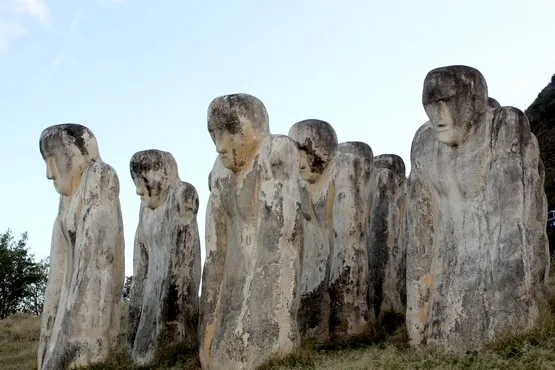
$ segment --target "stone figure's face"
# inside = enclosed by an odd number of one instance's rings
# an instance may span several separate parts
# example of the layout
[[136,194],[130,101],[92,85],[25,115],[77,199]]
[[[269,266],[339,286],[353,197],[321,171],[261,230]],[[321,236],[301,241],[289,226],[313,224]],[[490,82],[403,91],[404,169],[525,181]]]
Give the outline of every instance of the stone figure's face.
[[252,122],[243,117],[238,117],[239,123],[229,129],[229,125],[224,122],[217,122],[209,128],[209,131],[223,166],[234,172],[239,172],[250,159],[258,144],[258,139],[254,132]]
[[300,176],[305,182],[314,183],[318,181],[324,172],[332,158],[335,154],[338,146],[336,133],[328,122],[315,119],[309,119],[297,123],[291,127],[288,136],[295,141],[299,149],[300,159]]
[[314,154],[309,154],[305,149],[300,149],[299,154],[300,152],[300,176],[303,180],[308,182],[313,183],[317,182],[321,175],[320,169],[310,165],[318,158],[314,158]]
[[161,205],[165,198],[165,193],[162,188],[162,183],[160,173],[156,171],[149,170],[139,174],[133,178],[136,188],[136,194],[140,196],[142,202],[150,209],[155,209]]
[[470,133],[473,126],[477,124],[483,114],[487,109],[488,102],[487,91],[487,85],[481,73],[473,68],[465,66],[450,66],[438,68],[429,72],[424,81],[423,98],[422,102],[427,115],[435,130],[437,139],[441,142],[451,146],[457,146],[462,144]]
[[79,185],[86,162],[82,155],[78,153],[73,157],[65,155],[61,153],[57,153],[57,154],[46,157],[45,160],[47,171],[46,175],[48,179],[53,180],[54,187],[58,193],[64,196],[71,196]]
[[91,161],[100,160],[96,139],[94,135],[87,127],[77,124],[68,123],[48,127],[42,132],[39,142],[39,148],[47,168],[47,178],[53,180],[54,186],[57,192],[64,196],[71,196],[80,184],[83,173]]
[[439,141],[449,145],[457,145],[461,143],[463,138],[462,136],[465,123],[465,118],[458,115],[450,106],[449,101],[441,100],[440,101],[428,104],[424,107],[427,114],[435,129],[437,138]]

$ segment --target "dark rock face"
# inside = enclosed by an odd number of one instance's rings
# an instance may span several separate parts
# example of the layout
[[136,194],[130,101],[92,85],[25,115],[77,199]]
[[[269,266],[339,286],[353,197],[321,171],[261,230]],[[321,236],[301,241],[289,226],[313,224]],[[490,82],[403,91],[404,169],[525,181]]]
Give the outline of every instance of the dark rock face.
[[540,92],[535,100],[525,111],[530,123],[530,129],[536,137],[538,141],[540,152],[540,157],[543,163],[545,170],[545,189],[548,201],[549,210],[555,209],[555,157],[553,154],[555,151],[555,75],[553,75],[550,83]]
[[415,133],[411,153],[411,173],[408,180],[406,203],[407,327],[412,345],[436,343],[459,352],[481,349],[485,342],[505,333],[524,330],[535,324],[540,306],[546,297],[549,260],[545,227],[547,211],[537,140],[530,130],[526,116],[516,108],[508,107],[488,108],[487,86],[482,75],[472,67],[452,66],[432,70],[424,81],[423,104],[430,120]]

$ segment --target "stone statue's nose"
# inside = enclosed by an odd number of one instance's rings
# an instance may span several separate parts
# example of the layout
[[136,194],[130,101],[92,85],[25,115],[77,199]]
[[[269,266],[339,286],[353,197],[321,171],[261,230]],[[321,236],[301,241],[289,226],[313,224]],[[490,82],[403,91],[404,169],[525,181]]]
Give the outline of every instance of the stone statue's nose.
[[51,166],[47,166],[47,168],[46,175],[47,179],[51,180],[55,180],[55,177],[53,172],[50,167]]
[[224,145],[221,144],[223,143],[219,143],[216,147],[216,151],[221,154],[226,153],[226,150]]

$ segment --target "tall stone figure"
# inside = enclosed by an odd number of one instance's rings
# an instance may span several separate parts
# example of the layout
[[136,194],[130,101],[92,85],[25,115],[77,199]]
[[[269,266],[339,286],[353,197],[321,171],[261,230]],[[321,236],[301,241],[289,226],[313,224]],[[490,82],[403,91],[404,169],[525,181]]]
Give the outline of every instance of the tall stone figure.
[[297,315],[299,305],[300,253],[302,246],[302,226],[298,183],[299,159],[295,144],[288,136],[270,134],[267,110],[260,100],[248,94],[234,94],[215,98],[208,107],[208,129],[219,153],[210,177],[211,191],[206,214],[206,257],[203,274],[201,308],[200,358],[203,369],[253,369],[271,357],[289,354],[300,344]]
[[377,316],[381,319],[385,319],[384,314],[393,313],[404,317],[406,308],[406,267],[404,237],[404,218],[403,220],[405,197],[405,164],[401,157],[393,154],[384,154],[374,157],[375,175],[372,185],[373,191],[372,213],[370,219],[370,244],[373,248],[374,253],[369,255],[370,263],[370,281],[374,286],[374,292],[375,296],[373,308]]
[[546,203],[537,140],[531,132],[526,116],[517,108],[488,106],[488,93],[485,79],[478,70],[465,66],[450,66],[431,70],[425,78],[422,101],[429,120],[415,133],[411,153],[411,173],[408,181],[406,211],[407,237],[407,326],[411,343],[417,345],[434,343],[458,351],[480,350],[486,342],[498,336],[529,328],[536,322],[541,304],[546,296],[549,259],[546,232]]
[[200,248],[199,236],[196,218],[199,204],[197,192],[193,185],[180,180],[176,161],[171,153],[154,149],[137,152],[133,155],[130,161],[131,176],[136,186],[136,192],[141,198],[140,216],[135,238],[134,251],[134,277],[131,290],[127,334],[127,345],[134,363],[141,366],[151,364],[157,353],[171,345],[180,345],[184,347],[196,348],[198,344],[199,289],[201,273]]
[[40,136],[40,151],[47,168],[47,178],[53,180],[56,191],[61,195],[58,213],[54,224],[50,258],[50,272],[45,294],[38,355],[38,369],[56,370],[85,365],[106,360],[116,345],[120,324],[118,305],[124,281],[124,242],[122,218],[119,199],[119,181],[114,169],[101,159],[96,138],[88,128],[77,124],[62,124],[46,128]]
[[404,234],[403,216],[405,192],[405,167],[402,158],[393,154],[386,154],[374,157],[372,150],[367,143],[356,141],[340,143],[337,149],[343,153],[348,153],[359,156],[367,163],[364,167],[371,168],[370,176],[358,176],[362,189],[368,210],[368,236],[367,243],[369,280],[368,285],[368,307],[378,322],[383,322],[387,313],[392,313],[404,317],[406,300]]
[[302,180],[302,209],[304,217],[304,244],[301,289],[301,309],[299,316],[303,336],[314,339],[318,342],[337,341],[347,340],[365,331],[368,321],[375,318],[368,308],[368,238],[369,196],[365,192],[371,173],[372,163],[363,157],[338,151],[338,143],[335,131],[329,123],[319,120],[312,119],[299,122],[292,126],[288,135],[296,142],[300,152],[300,173]]

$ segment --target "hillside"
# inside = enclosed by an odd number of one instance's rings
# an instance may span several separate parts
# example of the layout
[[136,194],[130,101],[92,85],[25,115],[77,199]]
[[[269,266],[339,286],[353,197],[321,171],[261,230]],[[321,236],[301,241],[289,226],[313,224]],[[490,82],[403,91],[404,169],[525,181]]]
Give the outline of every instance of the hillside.
[[[551,369],[555,368],[555,303],[548,307],[544,307],[541,319],[536,328],[527,333],[497,341],[481,354],[470,354],[463,356],[456,356],[431,348],[423,350],[414,350],[408,346],[405,329],[401,328],[395,334],[385,335],[378,333],[372,338],[340,348],[316,349],[306,343],[298,354],[287,359],[264,365],[261,369],[444,369]],[[40,317],[18,314],[0,321],[0,370],[23,370],[36,368],[36,355],[38,344]],[[172,351],[164,356],[153,369],[198,369],[198,360],[194,354],[178,353]],[[107,364],[88,367],[88,370],[132,369],[125,355],[120,354]],[[122,304],[122,315],[124,326],[127,313],[126,304]]]
[[530,122],[531,130],[537,137],[540,149],[540,156],[543,162],[545,169],[545,188],[548,200],[549,210],[555,209],[555,114],[555,75],[553,75],[550,82],[539,94],[532,104],[527,108],[525,112],[528,117]]

